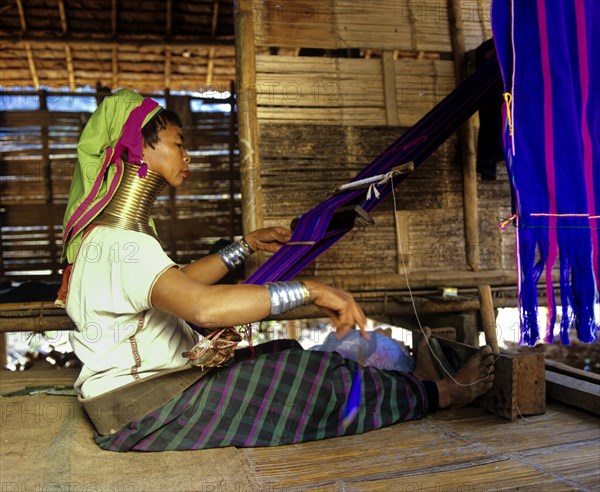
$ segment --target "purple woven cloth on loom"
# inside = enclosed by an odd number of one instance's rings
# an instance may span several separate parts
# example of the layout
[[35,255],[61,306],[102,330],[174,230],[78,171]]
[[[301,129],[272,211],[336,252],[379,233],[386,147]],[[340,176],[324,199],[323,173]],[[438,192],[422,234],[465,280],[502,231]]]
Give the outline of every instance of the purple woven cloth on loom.
[[[417,166],[423,162],[462,124],[480,107],[502,90],[502,82],[497,61],[494,59],[487,62],[464,82],[453,91],[420,120],[355,176],[354,181],[386,173],[400,164],[412,161]],[[246,280],[246,283],[257,284],[291,279],[323,252],[352,229],[352,225],[335,223],[334,213],[342,207],[358,205],[368,212],[376,208],[391,191],[392,187],[388,184],[378,186],[379,198],[369,195],[366,190],[353,190],[335,194],[301,216],[290,242],[312,242],[305,245],[285,245]],[[408,175],[403,174],[394,178],[393,186],[400,184]]]
[[537,283],[545,271],[548,311],[545,340],[552,343],[557,313],[552,278],[553,267],[558,264],[560,273],[560,303],[561,307],[560,339],[563,344],[569,344],[568,328],[576,328],[580,341],[589,342],[597,341],[599,328],[598,311],[600,283],[600,219],[600,0],[494,0],[492,7],[492,27],[506,92],[512,95],[512,106],[505,107],[505,157],[513,194],[513,212],[516,216],[516,244],[522,344],[533,345],[539,340],[537,308],[538,296]]
[[[496,60],[490,60],[453,91],[412,127],[380,154],[351,181],[355,181],[387,173],[398,165],[412,161],[416,167],[424,161],[482,105],[502,87],[500,72]],[[299,245],[285,245],[245,281],[251,284],[262,284],[279,280],[289,280],[299,273],[317,257],[352,229],[352,225],[335,223],[334,215],[340,208],[358,205],[368,212],[376,208],[391,191],[390,183],[378,187],[379,197],[369,196],[366,190],[351,190],[335,194],[301,216],[290,242],[307,242],[313,244]],[[406,178],[407,173],[394,177],[393,184],[395,187]]]

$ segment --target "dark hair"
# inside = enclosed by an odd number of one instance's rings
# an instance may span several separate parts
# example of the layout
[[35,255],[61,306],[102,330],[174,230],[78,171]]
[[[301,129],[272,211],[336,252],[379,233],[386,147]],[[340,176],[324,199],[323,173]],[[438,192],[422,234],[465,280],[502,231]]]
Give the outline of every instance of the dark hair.
[[159,132],[166,129],[168,124],[182,128],[182,123],[179,117],[175,112],[166,109],[162,109],[154,115],[142,129],[142,134],[144,145],[153,148],[159,141]]

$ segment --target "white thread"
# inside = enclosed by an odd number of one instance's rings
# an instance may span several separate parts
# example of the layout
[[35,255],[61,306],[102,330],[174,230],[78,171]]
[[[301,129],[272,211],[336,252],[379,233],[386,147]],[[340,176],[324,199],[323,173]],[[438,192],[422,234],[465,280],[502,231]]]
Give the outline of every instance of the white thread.
[[371,200],[373,194],[377,200],[380,196],[380,193],[377,187],[385,184],[389,181],[396,175],[401,173],[397,170],[393,170],[386,173],[343,184],[336,188],[336,191],[344,191],[362,187],[369,184],[366,199]]
[[518,406],[516,408],[519,415],[519,416],[523,421],[528,422],[528,419],[526,418],[522,415],[520,410]]
[[393,176],[390,176],[391,188],[393,201],[394,219],[396,233],[402,265],[407,287],[418,326],[422,333],[431,354],[439,364],[439,365],[452,381],[458,385],[464,387],[472,386],[487,379],[493,371],[495,363],[499,358],[499,356],[495,358],[490,368],[488,373],[485,377],[468,384],[461,383],[454,378],[452,374],[450,374],[432,349],[429,339],[426,335],[418,315],[414,298],[409,283],[402,242],[399,229],[399,225],[397,217],[397,210],[395,194],[395,188],[393,182]]
[[[380,197],[380,193],[377,187],[378,186],[386,184],[388,181],[392,181],[394,176],[395,176],[401,173],[396,170],[392,170],[385,174],[377,176],[377,178],[381,178],[379,181],[370,185],[367,194],[366,199],[369,200],[371,199],[372,191],[377,199]],[[392,186],[392,190],[394,189]]]

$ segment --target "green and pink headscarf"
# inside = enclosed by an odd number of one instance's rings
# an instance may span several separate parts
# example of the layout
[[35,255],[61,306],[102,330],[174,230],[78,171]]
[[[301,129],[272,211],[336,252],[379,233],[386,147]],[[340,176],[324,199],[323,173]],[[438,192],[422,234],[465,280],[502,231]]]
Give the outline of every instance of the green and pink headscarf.
[[123,154],[127,152],[129,164],[141,164],[143,143],[141,129],[162,107],[154,101],[128,89],[123,89],[104,99],[90,118],[82,133],[77,147],[78,159],[74,172],[63,223],[62,250],[61,260],[73,263],[81,242],[84,230],[112,199],[120,183],[123,173]]

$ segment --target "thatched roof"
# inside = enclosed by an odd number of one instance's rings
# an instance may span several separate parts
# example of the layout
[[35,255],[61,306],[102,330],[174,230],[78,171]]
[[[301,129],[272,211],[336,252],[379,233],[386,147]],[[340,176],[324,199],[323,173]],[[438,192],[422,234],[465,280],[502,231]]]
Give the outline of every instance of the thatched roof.
[[128,86],[144,92],[162,91],[166,88],[173,90],[199,91],[211,87],[221,90],[229,90],[229,84],[235,77],[233,13],[233,0],[198,0],[192,1],[152,0],[141,2],[128,0],[13,0],[0,7],[0,84],[6,88],[47,86],[51,88],[68,87],[72,90],[80,87],[101,85],[112,88]]

